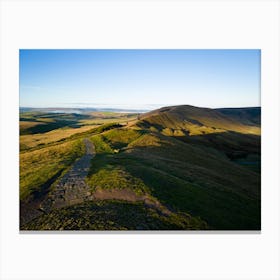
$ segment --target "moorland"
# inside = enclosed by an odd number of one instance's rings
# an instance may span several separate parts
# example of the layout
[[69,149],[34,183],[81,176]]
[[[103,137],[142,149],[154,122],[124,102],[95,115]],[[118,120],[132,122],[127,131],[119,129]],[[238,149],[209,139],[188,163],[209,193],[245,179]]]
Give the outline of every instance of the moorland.
[[133,113],[89,110],[37,109],[20,109],[20,230],[261,230],[261,111],[260,107],[244,108],[226,108],[216,109],[202,108],[186,105],[165,107],[145,113]]

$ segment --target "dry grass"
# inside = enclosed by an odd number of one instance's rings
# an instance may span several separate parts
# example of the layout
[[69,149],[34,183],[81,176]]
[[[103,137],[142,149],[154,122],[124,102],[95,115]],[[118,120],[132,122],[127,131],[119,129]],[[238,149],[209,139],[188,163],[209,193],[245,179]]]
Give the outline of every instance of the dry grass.
[[35,126],[40,124],[44,124],[44,122],[27,121],[20,121],[20,130],[27,129]]
[[122,117],[118,118],[105,118],[107,119],[98,118],[86,120],[81,120],[79,123],[83,125],[101,125],[109,123],[116,122],[123,124],[126,124],[131,121],[135,119],[134,117],[129,118],[125,117]]
[[31,148],[35,147],[39,145],[48,144],[54,142],[56,142],[75,134],[78,133],[84,132],[93,128],[97,126],[89,125],[87,126],[83,126],[79,128],[69,128],[65,129],[65,128],[56,129],[46,133],[35,134],[31,135],[21,135],[20,138],[20,144],[26,148]]

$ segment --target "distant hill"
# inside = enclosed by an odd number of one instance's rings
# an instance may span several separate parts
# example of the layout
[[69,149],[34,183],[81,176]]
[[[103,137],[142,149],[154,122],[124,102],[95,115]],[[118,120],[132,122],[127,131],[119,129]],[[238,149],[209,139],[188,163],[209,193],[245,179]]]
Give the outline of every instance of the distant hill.
[[163,107],[163,108],[146,113],[141,115],[140,119],[145,123],[153,125],[157,128],[169,128],[175,130],[182,130],[190,135],[195,135],[212,133],[222,131],[231,131],[248,134],[253,134],[260,135],[260,108],[218,109],[203,108],[186,105],[181,105],[179,106]]
[[141,115],[137,126],[159,132],[164,135],[168,136],[172,136],[187,143],[212,147],[226,154],[231,159],[243,158],[252,153],[260,155],[260,134],[261,130],[259,124],[252,122],[257,120],[257,113],[261,111],[245,107],[243,114],[241,108],[238,109],[238,113],[233,109],[216,109],[202,108],[186,105],[166,107]]

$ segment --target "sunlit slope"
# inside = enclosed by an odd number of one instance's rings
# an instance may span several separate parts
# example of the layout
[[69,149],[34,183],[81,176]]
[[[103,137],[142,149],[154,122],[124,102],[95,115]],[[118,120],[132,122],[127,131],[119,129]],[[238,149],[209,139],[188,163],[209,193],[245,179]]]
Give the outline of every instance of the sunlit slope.
[[20,200],[30,201],[45,191],[61,174],[65,170],[78,158],[82,156],[84,152],[84,147],[81,140],[74,140],[47,147],[22,153],[20,153]]
[[128,113],[104,112],[88,112],[86,111],[82,113],[58,113],[41,111],[38,109],[37,111],[33,111],[23,112],[20,113],[20,135],[30,135],[43,134],[47,132],[52,132],[57,129],[81,128],[85,126],[96,126],[108,123],[114,122],[125,123],[131,120],[135,119],[136,115]]
[[87,125],[77,128],[61,128],[52,130],[44,133],[40,133],[25,135],[20,135],[20,149],[21,151],[25,151],[36,147],[39,148],[47,144],[61,142],[72,135],[74,135],[78,133],[83,133],[95,127],[92,125]]
[[196,135],[214,133],[226,131],[230,131],[247,134],[251,134],[260,135],[260,127],[256,124],[249,125],[241,122],[230,114],[224,114],[223,111],[205,108],[201,108],[187,105],[176,106],[166,107],[146,113],[146,114],[141,115],[140,119],[145,126],[150,125],[159,130],[170,129],[173,131],[166,131],[166,133],[171,133],[181,135]]

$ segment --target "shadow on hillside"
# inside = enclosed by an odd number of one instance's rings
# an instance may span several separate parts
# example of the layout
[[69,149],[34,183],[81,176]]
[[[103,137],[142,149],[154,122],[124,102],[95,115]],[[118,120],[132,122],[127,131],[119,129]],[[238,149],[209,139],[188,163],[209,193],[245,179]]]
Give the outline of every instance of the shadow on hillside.
[[34,218],[37,217],[42,214],[41,210],[38,208],[40,208],[40,204],[47,196],[50,190],[51,185],[57,180],[64,170],[63,169],[57,172],[57,173],[44,183],[35,189],[31,190],[31,193],[28,198],[24,200],[20,200],[20,226],[28,222]]
[[175,138],[186,143],[198,145],[202,145],[204,146],[213,148],[226,154],[226,155],[230,160],[234,160],[242,158],[246,158],[250,154],[254,154],[261,155],[261,137],[257,135],[247,134],[243,134],[235,132],[220,132],[218,133],[204,134],[200,135],[188,136],[172,136]]
[[[184,138],[161,136],[158,137],[163,140],[161,146],[136,146],[124,149],[118,154],[103,154],[93,160],[93,168],[90,175],[102,169],[107,168],[121,167],[132,176],[141,180],[159,201],[173,211],[186,212],[194,216],[199,216],[209,224],[212,228],[222,230],[260,230],[260,175],[234,163],[221,154],[227,150],[233,153],[248,153],[248,149],[253,152],[259,151],[259,143],[256,141],[254,148],[250,147],[250,141],[258,139],[251,136],[245,141],[230,150],[233,146],[229,140],[227,145],[219,146],[220,142],[206,138],[210,145],[206,148],[203,142],[205,135],[193,138],[188,142]],[[213,147],[218,150],[217,154],[213,152]],[[223,135],[219,132],[214,138]],[[230,134],[237,137],[238,135]]]

